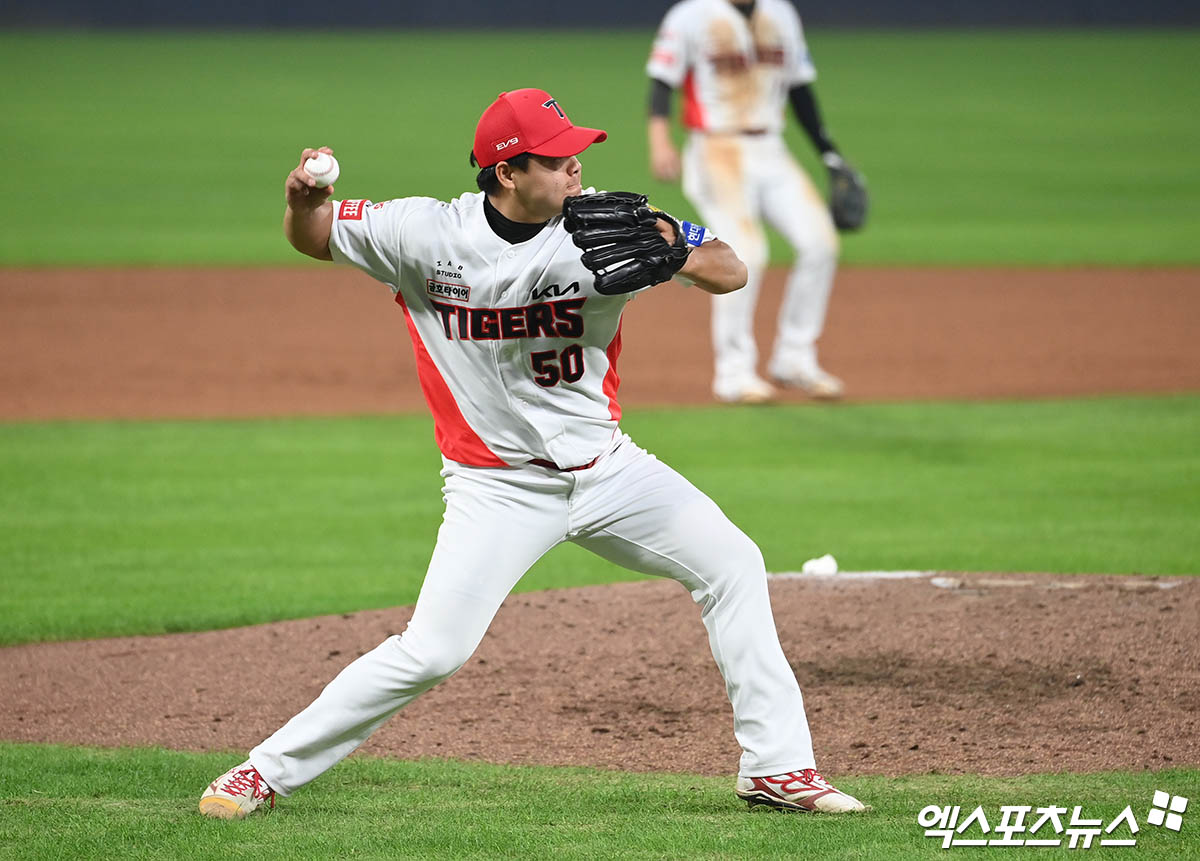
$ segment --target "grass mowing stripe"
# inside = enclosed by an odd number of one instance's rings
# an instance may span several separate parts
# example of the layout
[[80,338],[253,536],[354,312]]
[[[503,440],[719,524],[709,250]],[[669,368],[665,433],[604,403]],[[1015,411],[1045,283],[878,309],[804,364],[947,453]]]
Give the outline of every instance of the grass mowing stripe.
[[[732,777],[625,773],[574,768],[513,767],[435,760],[412,762],[353,757],[279,805],[274,813],[234,823],[203,820],[194,810],[201,789],[232,762],[232,755],[183,753],[144,749],[108,750],[0,743],[0,851],[6,858],[87,857],[162,858],[256,857],[473,858],[520,857],[589,858],[781,858],[797,856],[880,859],[943,856],[939,839],[926,838],[916,816],[926,804],[981,806],[995,823],[1002,805],[1082,807],[1084,815],[1111,821],[1129,804],[1139,820],[1137,857],[1200,858],[1187,816],[1182,834],[1144,824],[1154,790],[1195,798],[1200,794],[1200,770],[1182,769],[1160,772],[1040,775],[1017,778],[930,775],[900,778],[860,777],[837,781],[873,805],[872,814],[850,818],[750,814],[732,794]],[[1128,851],[1092,848],[1087,857],[1128,857]]]
[[119,632],[197,630],[293,616],[411,602],[428,560],[440,515],[438,457],[424,419],[301,420],[297,421],[58,424],[11,426],[1,431],[0,482],[0,553],[6,560],[2,606],[26,613],[27,631],[42,628],[54,639]]
[[[0,233],[0,265],[122,263],[298,263],[279,231],[282,180],[304,145],[327,143],[337,149],[344,173],[336,188],[340,197],[454,196],[474,186],[466,158],[477,117],[496,92],[494,69],[553,91],[578,122],[607,128],[610,141],[587,151],[585,176],[604,188],[637,188],[680,217],[696,217],[677,185],[651,180],[645,151],[644,68],[653,32],[512,32],[502,42],[471,32],[321,32],[323,54],[355,61],[328,63],[311,76],[311,39],[299,33],[0,32],[0,74],[13,84],[0,92],[0,130],[23,162],[9,189],[22,207]],[[842,32],[818,30],[807,33],[821,75],[818,88],[827,123],[846,154],[868,177],[873,197],[869,229],[844,236],[844,261],[856,263],[1194,264],[1200,262],[1199,172],[1192,154],[1200,148],[1200,116],[1185,85],[1200,44],[1200,31]],[[825,173],[795,122],[789,119],[791,146],[823,188]],[[438,87],[412,88],[380,102],[378,80],[423,80],[436,67]],[[295,81],[302,78],[318,111],[293,111]],[[197,181],[197,164],[224,157],[220,181]],[[447,44],[472,44],[447,63]],[[781,263],[791,255],[775,240],[772,258]],[[601,65],[578,61],[581,56],[604,58]]]
[[[411,603],[417,595],[441,517],[439,465],[428,418],[395,417],[204,422],[0,424],[0,643],[214,628]],[[805,559],[832,552],[845,570],[955,570],[1183,574],[1200,572],[1200,450],[1200,395],[1023,403],[846,405],[830,409],[796,406],[761,409],[710,408],[634,412],[623,423],[632,436],[707,492],[762,548],[770,571],[798,570]],[[570,545],[549,553],[518,586],[523,591],[609,582],[638,577]]]

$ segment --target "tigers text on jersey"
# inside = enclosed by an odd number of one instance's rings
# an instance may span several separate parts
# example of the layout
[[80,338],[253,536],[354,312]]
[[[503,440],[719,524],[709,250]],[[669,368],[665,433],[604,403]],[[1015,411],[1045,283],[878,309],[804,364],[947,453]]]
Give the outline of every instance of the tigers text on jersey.
[[658,31],[646,69],[649,76],[684,91],[683,123],[690,128],[713,133],[762,132],[782,132],[788,92],[794,86],[813,82],[817,76],[805,42],[799,15],[789,0],[757,0],[749,20],[728,0],[683,0],[669,9]]
[[421,387],[435,419],[437,445],[447,459],[473,466],[512,466],[540,458],[566,469],[587,464],[603,452],[612,440],[621,412],[617,397],[621,314],[632,294],[607,296],[594,292],[592,274],[580,261],[580,254],[558,216],[527,242],[511,244],[496,235],[486,221],[482,191],[447,202],[418,196],[375,203],[363,200],[334,201],[334,219],[328,248],[336,262],[353,264],[391,287],[404,312],[416,355]]

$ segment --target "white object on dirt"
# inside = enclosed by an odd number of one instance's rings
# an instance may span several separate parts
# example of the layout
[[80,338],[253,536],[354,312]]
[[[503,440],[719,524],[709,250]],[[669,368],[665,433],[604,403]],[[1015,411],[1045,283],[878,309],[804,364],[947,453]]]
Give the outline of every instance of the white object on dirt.
[[803,574],[822,576],[830,576],[838,573],[838,564],[835,558],[830,554],[826,554],[819,557],[805,561],[801,570]]

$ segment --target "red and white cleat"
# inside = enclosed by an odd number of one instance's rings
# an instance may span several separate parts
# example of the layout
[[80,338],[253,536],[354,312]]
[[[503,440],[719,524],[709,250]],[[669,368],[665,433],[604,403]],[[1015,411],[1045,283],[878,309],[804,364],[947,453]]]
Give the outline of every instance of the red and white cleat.
[[199,811],[206,816],[225,819],[242,818],[268,802],[270,809],[274,807],[275,793],[267,784],[250,762],[246,762],[231,769],[210,784],[199,801]]
[[760,805],[790,811],[803,811],[825,813],[847,813],[864,812],[871,809],[851,796],[837,789],[829,783],[814,768],[766,777],[738,777],[735,794],[748,802],[751,809]]

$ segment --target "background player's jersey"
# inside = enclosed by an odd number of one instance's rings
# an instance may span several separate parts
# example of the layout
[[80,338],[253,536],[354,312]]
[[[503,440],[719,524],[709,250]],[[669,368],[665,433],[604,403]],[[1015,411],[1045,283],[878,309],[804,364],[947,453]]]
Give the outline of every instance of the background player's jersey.
[[496,235],[485,220],[482,192],[447,201],[415,197],[384,201],[334,201],[334,219],[329,245],[334,261],[353,264],[391,287],[405,314],[415,350],[420,383],[435,420],[437,445],[448,459],[474,466],[504,466],[541,458],[565,468],[588,464],[610,445],[621,411],[617,400],[621,313],[632,294],[607,296],[594,292],[592,273],[581,264],[579,251],[557,217],[527,242],[511,244]]
[[788,91],[794,86],[812,82],[817,76],[806,45],[799,16],[789,0],[757,0],[749,20],[727,0],[683,0],[670,8],[659,28],[646,69],[649,76],[683,90],[683,123],[691,129],[721,133],[756,131],[782,132]]

